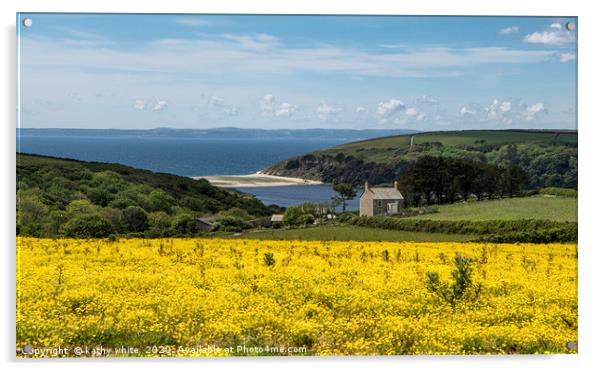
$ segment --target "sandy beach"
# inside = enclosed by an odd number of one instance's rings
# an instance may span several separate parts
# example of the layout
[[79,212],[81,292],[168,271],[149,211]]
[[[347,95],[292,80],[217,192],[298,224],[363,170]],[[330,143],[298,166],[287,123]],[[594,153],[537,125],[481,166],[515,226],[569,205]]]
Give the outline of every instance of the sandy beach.
[[288,177],[269,175],[258,172],[254,174],[242,175],[205,176],[193,177],[195,179],[205,179],[213,185],[218,187],[233,188],[256,187],[273,187],[280,186],[303,185],[318,185],[323,183],[319,181]]

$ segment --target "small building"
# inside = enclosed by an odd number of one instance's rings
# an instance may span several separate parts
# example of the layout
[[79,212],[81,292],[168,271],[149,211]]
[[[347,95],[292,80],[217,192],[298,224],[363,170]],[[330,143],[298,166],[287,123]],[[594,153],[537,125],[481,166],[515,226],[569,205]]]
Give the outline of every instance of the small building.
[[213,223],[210,219],[206,218],[197,218],[195,219],[197,227],[202,231],[209,231],[211,228],[213,224]]
[[270,221],[272,224],[275,223],[283,223],[284,217],[284,215],[282,214],[273,214],[271,217]]
[[404,204],[404,199],[398,189],[398,185],[397,180],[392,188],[384,187],[370,187],[366,180],[363,193],[360,197],[360,216],[392,215],[399,213]]

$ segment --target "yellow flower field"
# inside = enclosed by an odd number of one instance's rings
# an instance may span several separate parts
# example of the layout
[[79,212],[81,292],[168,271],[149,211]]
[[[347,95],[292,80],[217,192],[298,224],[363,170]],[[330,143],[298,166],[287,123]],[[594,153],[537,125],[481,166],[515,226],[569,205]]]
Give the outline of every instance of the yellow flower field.
[[[569,244],[517,244],[272,241],[211,239],[133,239],[117,241],[21,238],[17,239],[17,356],[107,356],[327,355],[460,354],[499,353],[575,353],[577,339],[577,246]],[[471,258],[473,292],[453,305],[427,288],[427,272],[437,272],[442,282],[451,285],[456,254]]]

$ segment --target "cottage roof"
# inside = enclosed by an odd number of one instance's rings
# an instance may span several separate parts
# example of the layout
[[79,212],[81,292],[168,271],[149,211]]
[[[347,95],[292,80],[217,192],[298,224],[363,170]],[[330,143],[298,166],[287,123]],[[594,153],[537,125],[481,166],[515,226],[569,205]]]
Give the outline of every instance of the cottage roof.
[[395,188],[369,188],[369,189],[373,194],[373,199],[403,199],[403,197],[399,191]]
[[210,226],[214,223],[213,222],[211,219],[207,218],[196,218],[197,222]]
[[271,217],[271,222],[282,222],[284,217],[284,215],[282,214],[273,214]]

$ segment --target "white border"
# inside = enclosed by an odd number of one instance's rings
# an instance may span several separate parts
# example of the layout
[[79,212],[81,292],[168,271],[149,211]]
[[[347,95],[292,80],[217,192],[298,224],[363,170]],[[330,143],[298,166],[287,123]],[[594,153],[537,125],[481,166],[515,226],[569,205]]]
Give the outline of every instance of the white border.
[[[160,1],[142,0],[105,1],[101,0],[74,1],[67,0],[5,0],[1,2],[2,45],[1,54],[2,74],[0,96],[3,117],[2,176],[2,219],[0,226],[4,243],[1,274],[3,293],[0,309],[4,332],[0,336],[1,361],[5,369],[27,370],[36,367],[52,370],[88,369],[93,370],[111,368],[123,369],[142,366],[149,370],[160,370],[171,367],[223,369],[236,367],[254,370],[273,368],[292,370],[321,367],[357,370],[368,368],[398,368],[438,370],[502,370],[527,368],[531,370],[572,369],[591,369],[597,362],[596,355],[600,325],[600,289],[596,285],[602,249],[600,238],[596,236],[599,215],[602,210],[600,199],[600,144],[602,120],[599,113],[600,77],[600,18],[593,1],[521,0],[450,0],[446,1],[424,0],[321,0],[224,0],[216,1],[164,0]],[[14,359],[15,290],[14,286],[15,176],[16,68],[15,12],[82,12],[191,13],[308,14],[500,15],[575,16],[579,17],[579,188],[579,225],[580,229],[579,276],[579,354],[575,356],[447,357],[336,357],[303,359],[269,358],[175,360],[171,359],[145,360],[128,359],[119,361],[101,360],[93,362],[54,360],[39,363]]]

